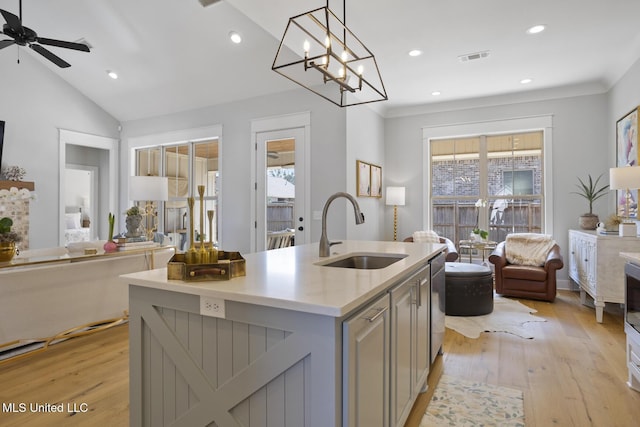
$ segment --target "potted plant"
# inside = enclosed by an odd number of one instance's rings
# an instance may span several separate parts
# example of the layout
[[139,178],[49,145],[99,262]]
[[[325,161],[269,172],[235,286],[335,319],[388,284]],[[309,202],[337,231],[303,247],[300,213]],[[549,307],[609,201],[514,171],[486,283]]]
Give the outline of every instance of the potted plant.
[[16,252],[16,243],[20,241],[21,237],[16,233],[10,230],[13,224],[12,218],[4,217],[0,219],[0,262],[6,262],[11,261]]
[[138,206],[133,206],[126,211],[126,228],[127,230],[126,237],[141,237],[140,224],[142,220],[142,215],[140,210]]
[[601,175],[594,181],[589,173],[588,178],[588,182],[583,181],[582,179],[578,177],[579,184],[576,185],[580,191],[572,192],[583,197],[589,202],[589,212],[582,214],[579,218],[579,224],[582,229],[589,230],[595,230],[599,221],[599,219],[597,215],[593,213],[593,202],[607,194],[608,184],[598,188],[598,184],[602,176]]
[[479,213],[481,208],[485,208],[487,205],[487,200],[480,199],[475,203],[476,213],[476,223],[474,228],[471,234],[471,240],[477,241],[481,240],[485,240],[488,238],[489,232],[483,229],[479,229]]
[[113,237],[115,220],[115,215],[113,215],[110,211],[108,215],[109,228],[109,232],[107,242],[105,243],[103,247],[106,253],[107,252],[115,252],[117,249],[117,244],[113,241]]

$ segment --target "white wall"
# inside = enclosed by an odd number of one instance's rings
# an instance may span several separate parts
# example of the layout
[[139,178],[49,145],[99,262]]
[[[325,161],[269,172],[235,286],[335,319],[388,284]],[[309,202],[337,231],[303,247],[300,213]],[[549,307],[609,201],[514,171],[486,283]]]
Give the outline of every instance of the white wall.
[[0,60],[0,69],[2,73],[0,80],[0,92],[2,99],[0,103],[0,120],[6,121],[3,156],[3,166],[16,165],[25,168],[27,172],[25,180],[35,182],[37,201],[30,204],[30,248],[58,247],[59,197],[58,129],[63,128],[96,135],[119,138],[118,122],[93,102],[77,91],[48,69],[40,58],[34,58],[29,49],[20,48],[20,64],[16,64],[15,48],[3,50]]
[[[356,161],[358,160],[377,165],[382,167],[382,179],[384,184],[386,172],[384,154],[384,119],[366,105],[347,108],[347,136],[346,159],[346,173],[347,191],[356,197]],[[355,224],[354,212],[350,203],[346,205],[347,231],[347,238],[355,240],[391,240],[393,236],[393,229],[392,222],[385,221],[386,208],[384,198],[358,197],[357,201],[365,217],[365,223],[360,225]],[[383,185],[383,197],[386,186]]]
[[[386,119],[385,124],[385,163],[387,172],[384,183],[404,184],[407,188],[407,204],[400,213],[398,234],[404,236],[423,228],[423,195],[428,189],[423,188],[423,149],[421,129],[426,126],[437,126],[469,123],[545,115],[553,115],[553,145],[551,154],[553,158],[554,195],[553,204],[554,237],[561,247],[566,260],[568,245],[568,229],[577,227],[577,217],[588,209],[586,202],[577,195],[571,194],[576,189],[577,177],[604,174],[608,181],[610,142],[613,125],[609,120],[607,94],[599,94],[529,102],[515,102],[510,104],[490,105],[491,100],[487,99],[483,107],[436,112]],[[614,208],[602,199],[594,204],[594,212],[605,218]],[[559,278],[567,278],[566,268],[559,273]]]

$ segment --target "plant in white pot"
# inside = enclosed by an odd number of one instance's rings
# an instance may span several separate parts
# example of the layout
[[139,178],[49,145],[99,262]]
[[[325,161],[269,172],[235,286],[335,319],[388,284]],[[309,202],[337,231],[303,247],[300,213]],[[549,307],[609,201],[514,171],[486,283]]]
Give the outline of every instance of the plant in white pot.
[[605,185],[599,188],[598,185],[602,175],[601,175],[594,181],[589,173],[587,182],[578,177],[579,184],[576,185],[580,191],[572,192],[583,197],[589,202],[589,212],[582,214],[579,218],[579,224],[582,229],[589,230],[595,230],[599,221],[599,219],[597,215],[593,213],[593,203],[600,198],[606,195],[609,185]]

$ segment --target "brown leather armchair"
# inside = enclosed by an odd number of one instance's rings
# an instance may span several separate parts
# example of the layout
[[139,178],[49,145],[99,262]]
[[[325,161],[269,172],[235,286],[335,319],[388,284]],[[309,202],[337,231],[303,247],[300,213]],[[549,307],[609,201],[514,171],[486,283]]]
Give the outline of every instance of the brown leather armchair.
[[[450,239],[442,237],[439,237],[440,243],[447,245],[445,262],[455,262],[458,258],[458,253],[456,247]],[[411,236],[404,239],[404,242],[412,242],[414,241],[412,236]]]
[[541,266],[520,265],[510,264],[507,260],[505,253],[505,242],[500,242],[490,256],[489,261],[495,265],[495,289],[497,294],[516,297],[541,300],[553,302],[556,295],[556,271],[563,268],[563,259],[557,244],[552,247],[547,256],[545,264]]

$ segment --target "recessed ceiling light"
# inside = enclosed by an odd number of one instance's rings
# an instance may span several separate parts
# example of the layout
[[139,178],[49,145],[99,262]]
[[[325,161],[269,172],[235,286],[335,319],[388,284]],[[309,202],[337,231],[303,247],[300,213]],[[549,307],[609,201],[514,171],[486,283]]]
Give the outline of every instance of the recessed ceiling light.
[[525,78],[519,81],[521,82],[519,83],[524,84],[528,84],[532,82],[534,80],[530,78]]
[[115,71],[107,70],[107,74],[110,78],[114,79],[114,80],[118,78],[118,74]]
[[433,96],[437,96],[441,95],[441,92],[439,91],[434,91],[430,94]]
[[526,32],[527,32],[527,34],[537,34],[545,30],[546,26],[541,24],[530,27]]
[[422,51],[417,49],[415,49],[408,52],[409,56],[416,57],[421,55],[422,53]]
[[229,34],[229,37],[232,42],[236,44],[238,44],[242,42],[242,38],[240,34],[239,33],[235,31],[231,31]]

